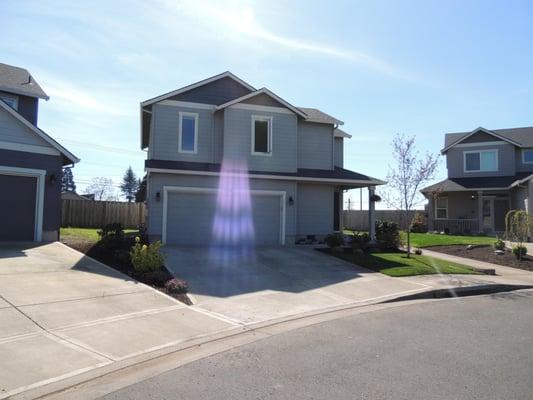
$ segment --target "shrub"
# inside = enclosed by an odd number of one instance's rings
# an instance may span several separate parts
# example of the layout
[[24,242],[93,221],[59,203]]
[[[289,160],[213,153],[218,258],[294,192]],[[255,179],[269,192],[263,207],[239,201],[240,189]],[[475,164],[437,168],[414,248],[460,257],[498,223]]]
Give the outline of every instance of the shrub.
[[425,214],[420,212],[416,212],[413,218],[413,220],[411,226],[411,232],[416,233],[426,233],[428,230],[427,223],[427,219]]
[[168,280],[165,284],[165,288],[167,292],[177,294],[185,294],[188,290],[188,285],[186,281],[176,278],[172,278],[174,279]]
[[351,239],[351,244],[354,249],[363,248],[365,248],[369,241],[370,241],[370,237],[368,233],[364,232],[366,233],[362,233],[358,234],[354,233]]
[[527,253],[527,249],[525,246],[521,245],[516,245],[512,247],[512,252],[518,260],[521,260]]
[[493,248],[496,250],[505,250],[505,244],[503,240],[499,239],[493,243]]
[[164,255],[160,252],[161,242],[159,241],[149,244],[140,244],[140,238],[136,237],[135,240],[135,244],[132,248],[130,253],[131,257],[131,261],[136,272],[143,273],[156,271],[162,267],[164,263]]
[[386,250],[395,250],[399,247],[400,243],[400,237],[398,224],[394,222],[384,221],[376,221],[376,238],[380,243],[381,247]]
[[416,255],[422,255],[422,253],[423,253],[421,249],[416,249],[415,252]]
[[106,225],[97,232],[100,238],[99,243],[102,247],[106,248],[111,250],[121,248],[124,242],[124,229],[120,223],[113,223]]
[[344,239],[341,233],[334,233],[332,234],[328,234],[325,238],[324,240],[327,246],[333,249],[334,248],[342,246],[344,243]]

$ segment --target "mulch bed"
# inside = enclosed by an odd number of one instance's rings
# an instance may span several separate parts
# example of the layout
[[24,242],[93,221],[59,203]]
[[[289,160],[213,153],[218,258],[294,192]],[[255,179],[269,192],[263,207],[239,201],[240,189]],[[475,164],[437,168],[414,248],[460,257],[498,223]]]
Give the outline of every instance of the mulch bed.
[[469,250],[468,250],[466,245],[444,245],[440,246],[434,246],[426,247],[425,249],[452,255],[500,265],[529,271],[533,271],[533,257],[529,256],[522,257],[522,261],[517,260],[515,256],[508,250],[502,255],[496,255],[492,246],[488,245],[479,245]]
[[187,305],[192,305],[192,302],[186,293],[175,293],[167,291],[164,285],[166,281],[175,277],[163,266],[161,270],[153,273],[139,274],[135,272],[131,264],[124,255],[125,250],[118,250],[113,253],[106,252],[99,249],[95,242],[81,239],[66,239],[60,239],[64,244],[77,250],[130,277],[170,296]]

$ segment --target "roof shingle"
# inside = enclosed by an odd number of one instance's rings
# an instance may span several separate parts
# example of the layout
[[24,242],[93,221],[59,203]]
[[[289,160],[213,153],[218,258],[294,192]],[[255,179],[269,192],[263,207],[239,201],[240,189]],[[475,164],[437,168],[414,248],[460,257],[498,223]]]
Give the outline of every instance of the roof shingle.
[[26,69],[6,64],[0,63],[0,91],[4,91],[27,96],[32,97],[40,98],[48,100],[49,98],[33,77]]

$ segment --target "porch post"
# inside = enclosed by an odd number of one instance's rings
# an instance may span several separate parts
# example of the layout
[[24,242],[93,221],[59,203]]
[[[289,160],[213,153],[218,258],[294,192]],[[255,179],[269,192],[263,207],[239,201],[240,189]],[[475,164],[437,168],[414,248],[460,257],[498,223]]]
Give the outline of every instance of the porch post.
[[428,232],[430,232],[434,231],[434,216],[435,206],[434,201],[435,201],[433,193],[429,193],[431,194],[427,197],[428,199],[428,207],[427,211],[428,215],[427,223],[428,227]]
[[479,233],[483,233],[483,191],[477,191],[478,203],[478,231]]
[[373,201],[373,197],[375,193],[375,188],[373,187],[368,187],[369,197],[369,232],[370,240],[373,242],[377,241],[376,240],[375,225],[375,202]]

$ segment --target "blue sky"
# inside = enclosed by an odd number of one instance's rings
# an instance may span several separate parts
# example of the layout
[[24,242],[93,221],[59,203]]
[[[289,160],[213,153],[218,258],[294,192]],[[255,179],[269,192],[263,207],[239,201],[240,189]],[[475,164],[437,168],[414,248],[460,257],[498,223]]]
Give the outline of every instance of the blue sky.
[[[490,129],[533,125],[533,2],[529,1],[290,1],[96,1],[87,2],[59,1],[22,1],[0,0],[0,15],[3,37],[0,43],[0,62],[27,67],[52,98],[40,106],[39,125],[83,160],[72,170],[80,189],[94,176],[111,177],[117,185],[128,164],[142,177],[145,153],[139,150],[139,102],[227,70],[231,71],[257,88],[265,86],[295,105],[319,108],[346,122],[343,128],[354,136],[345,146],[345,167],[384,179],[391,161],[390,143],[395,132],[416,135],[419,150],[435,153],[441,148],[445,131],[468,131],[480,125]],[[445,176],[445,165],[442,159],[437,179]]]

